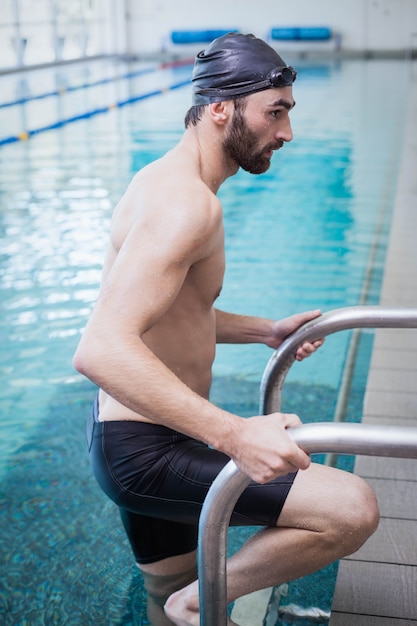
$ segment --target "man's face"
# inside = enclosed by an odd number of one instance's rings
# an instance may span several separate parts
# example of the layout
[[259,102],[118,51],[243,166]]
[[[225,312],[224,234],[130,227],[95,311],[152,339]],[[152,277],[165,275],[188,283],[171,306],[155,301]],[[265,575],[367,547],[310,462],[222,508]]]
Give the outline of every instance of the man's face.
[[291,87],[283,89],[271,89],[251,95],[243,100],[234,102],[235,109],[223,143],[225,154],[244,170],[254,174],[262,174],[269,169],[273,151],[282,147],[285,141],[292,141],[292,132],[289,117],[289,112],[294,106]]

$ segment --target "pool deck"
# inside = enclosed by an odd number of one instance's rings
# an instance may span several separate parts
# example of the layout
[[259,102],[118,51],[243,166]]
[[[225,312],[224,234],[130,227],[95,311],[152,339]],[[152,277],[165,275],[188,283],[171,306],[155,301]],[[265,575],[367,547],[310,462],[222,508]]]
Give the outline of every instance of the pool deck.
[[[340,562],[330,626],[403,626],[417,623],[417,460],[392,459],[372,457],[357,457],[355,471],[372,485],[377,495],[381,513],[381,524],[374,536],[357,552]],[[388,249],[380,303],[387,306],[417,307],[417,103],[417,83],[415,75],[411,97],[404,148]],[[378,330],[376,333],[364,405],[363,423],[380,424],[417,426],[417,330]]]
[[[356,459],[355,473],[365,478],[376,491],[381,512],[381,520],[377,532],[359,551],[340,562],[330,622],[330,626],[405,626],[417,623],[417,460],[397,459],[361,456]],[[417,82],[415,62],[410,68],[414,75],[401,164],[380,301],[380,305],[417,308]],[[417,426],[417,330],[376,330],[364,406],[363,423],[380,424]],[[271,589],[241,599],[236,603],[232,616],[242,626],[262,626]]]

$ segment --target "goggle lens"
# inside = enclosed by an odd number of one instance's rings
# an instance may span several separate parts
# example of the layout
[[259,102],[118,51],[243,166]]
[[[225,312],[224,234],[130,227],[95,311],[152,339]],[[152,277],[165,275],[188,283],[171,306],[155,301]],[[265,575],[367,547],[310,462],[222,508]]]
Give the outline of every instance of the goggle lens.
[[271,71],[268,76],[272,86],[277,87],[289,86],[295,81],[297,74],[296,70],[292,66],[288,66],[283,68],[277,68]]

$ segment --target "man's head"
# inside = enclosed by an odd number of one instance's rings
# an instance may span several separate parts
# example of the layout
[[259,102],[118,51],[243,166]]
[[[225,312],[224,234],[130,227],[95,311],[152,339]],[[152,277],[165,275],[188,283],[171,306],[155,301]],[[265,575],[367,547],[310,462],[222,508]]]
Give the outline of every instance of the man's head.
[[282,146],[285,141],[291,141],[292,133],[288,115],[294,104],[290,89],[296,77],[296,71],[291,67],[286,65],[276,51],[263,41],[253,36],[231,33],[213,41],[208,48],[197,55],[193,72],[193,105],[187,113],[185,119],[186,128],[197,125],[207,109],[211,119],[223,122],[223,148],[225,156],[239,167],[254,174],[264,173],[269,167],[272,152]]
[[297,76],[294,69],[286,64],[274,49],[262,40],[250,34],[230,33],[214,40],[206,49],[196,55],[192,78],[193,86],[193,105],[197,106],[231,99],[275,87],[291,86]]

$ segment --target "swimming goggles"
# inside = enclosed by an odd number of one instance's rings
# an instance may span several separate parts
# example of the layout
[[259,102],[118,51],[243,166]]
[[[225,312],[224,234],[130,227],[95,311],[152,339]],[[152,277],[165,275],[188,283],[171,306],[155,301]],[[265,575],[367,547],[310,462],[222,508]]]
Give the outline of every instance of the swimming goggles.
[[273,87],[277,88],[289,86],[295,81],[297,74],[296,70],[290,66],[273,68],[267,75],[266,79],[256,82],[248,80],[233,84],[226,85],[222,87],[212,87],[214,88],[194,86],[194,91],[195,95],[213,99],[212,101],[234,97],[253,93]]

